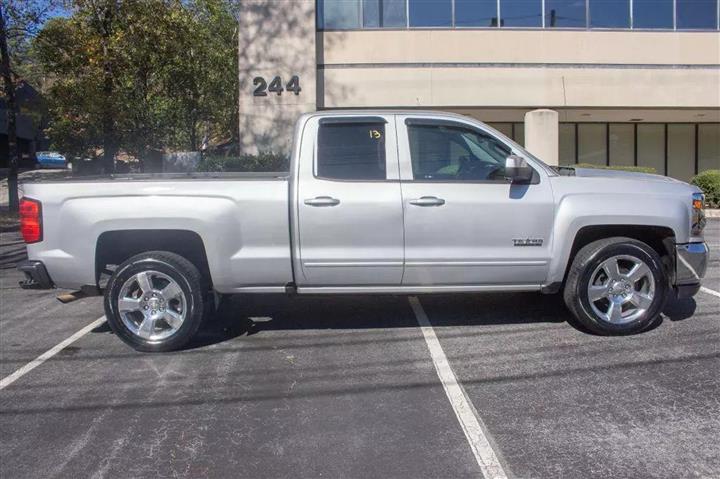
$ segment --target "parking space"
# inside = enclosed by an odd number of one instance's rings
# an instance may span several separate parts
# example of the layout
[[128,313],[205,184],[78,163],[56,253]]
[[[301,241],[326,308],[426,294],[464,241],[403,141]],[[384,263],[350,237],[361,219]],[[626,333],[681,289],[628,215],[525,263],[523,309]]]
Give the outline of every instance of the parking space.
[[[481,477],[481,470],[440,380],[417,318],[406,297],[314,297],[257,296],[233,298],[221,316],[205,326],[192,346],[181,352],[154,355],[134,353],[101,325],[0,392],[0,465],[3,477],[434,477]],[[419,302],[467,399],[483,424],[487,437],[509,477],[720,477],[720,406],[720,299],[702,292],[695,299],[672,303],[658,328],[635,337],[607,338],[585,334],[570,326],[561,298],[529,294],[419,296]],[[19,290],[13,264],[23,253],[15,235],[3,234],[1,271],[0,374],[3,378],[102,315],[100,298],[88,298],[62,306],[51,292]],[[712,221],[708,230],[713,260],[705,286],[720,291],[720,222]]]

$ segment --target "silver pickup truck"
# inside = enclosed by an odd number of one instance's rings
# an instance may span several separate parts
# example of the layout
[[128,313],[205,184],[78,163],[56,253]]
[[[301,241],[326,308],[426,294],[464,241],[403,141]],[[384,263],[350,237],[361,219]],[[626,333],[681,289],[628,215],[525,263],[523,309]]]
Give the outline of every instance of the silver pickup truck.
[[703,238],[703,196],[695,186],[661,176],[598,170],[550,167],[497,131],[469,117],[438,112],[402,111],[342,111],[306,114],[297,121],[289,173],[237,174],[133,175],[24,183],[20,223],[30,259],[18,266],[27,276],[24,287],[80,289],[104,294],[106,317],[117,336],[139,351],[163,351],[182,347],[197,330],[213,298],[235,293],[342,294],[401,294],[515,291],[562,292],[569,310],[586,329],[597,334],[627,334],[642,331],[656,321],[668,298],[694,296],[706,269],[708,250]]

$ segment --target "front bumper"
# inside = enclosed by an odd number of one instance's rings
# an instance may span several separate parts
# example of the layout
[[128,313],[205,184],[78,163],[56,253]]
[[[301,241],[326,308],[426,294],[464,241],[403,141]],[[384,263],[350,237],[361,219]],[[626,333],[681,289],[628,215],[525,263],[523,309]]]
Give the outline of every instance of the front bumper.
[[54,287],[49,275],[44,265],[41,261],[27,260],[18,264],[17,269],[25,274],[26,280],[18,282],[22,289],[50,289]]
[[700,283],[706,272],[709,258],[709,250],[706,244],[704,243],[695,243],[679,244],[675,246],[676,250],[675,261],[675,276],[674,285],[677,298],[685,298],[694,296],[699,290],[701,285]]

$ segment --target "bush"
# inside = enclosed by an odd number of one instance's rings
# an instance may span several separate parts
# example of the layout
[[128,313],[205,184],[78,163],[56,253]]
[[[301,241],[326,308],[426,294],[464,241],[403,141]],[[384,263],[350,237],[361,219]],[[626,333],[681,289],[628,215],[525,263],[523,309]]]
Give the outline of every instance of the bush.
[[251,155],[229,156],[225,157],[219,156],[209,156],[204,158],[198,165],[198,171],[211,172],[284,172],[289,170],[289,159],[287,156],[269,152],[256,155]]
[[630,166],[604,166],[585,163],[581,163],[576,165],[567,165],[571,167],[582,168],[606,169],[623,171],[644,173],[655,174],[657,173],[656,169],[652,167]]
[[695,176],[691,181],[692,184],[698,186],[705,194],[707,205],[712,208],[716,208],[720,207],[720,170],[707,170]]

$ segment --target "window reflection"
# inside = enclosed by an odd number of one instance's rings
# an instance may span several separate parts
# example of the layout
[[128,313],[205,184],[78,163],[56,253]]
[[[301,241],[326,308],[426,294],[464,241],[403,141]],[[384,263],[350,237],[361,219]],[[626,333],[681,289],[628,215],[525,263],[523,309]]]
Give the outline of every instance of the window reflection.
[[452,25],[452,0],[408,0],[409,16],[409,22],[411,27],[448,27]]
[[473,26],[486,27],[493,27],[497,26],[497,4],[496,0],[455,0],[455,26],[460,27],[469,27]]
[[673,0],[633,0],[633,28],[644,29],[673,29]]
[[594,28],[629,28],[630,24],[630,7],[629,0],[590,0],[590,26]]
[[502,0],[500,4],[500,8],[501,26],[508,27],[538,27],[542,26],[542,0]]
[[549,28],[582,28],[586,27],[586,17],[585,0],[546,0],[545,9],[546,20],[544,25]]
[[405,0],[363,0],[363,25],[367,28],[402,28],[407,26]]
[[717,5],[716,0],[676,0],[677,10],[676,16],[678,29],[713,29],[717,28]]

